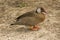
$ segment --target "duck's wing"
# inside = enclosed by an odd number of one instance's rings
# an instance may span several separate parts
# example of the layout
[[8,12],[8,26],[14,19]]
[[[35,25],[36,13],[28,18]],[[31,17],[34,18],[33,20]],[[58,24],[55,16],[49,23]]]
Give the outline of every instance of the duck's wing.
[[18,21],[17,20],[15,24],[18,25],[35,25],[39,23],[41,21],[35,17],[31,16],[32,17],[27,16],[27,17],[20,18]]
[[16,21],[20,20],[22,18],[26,17],[30,17],[35,15],[33,11],[25,13],[24,14],[16,18]]

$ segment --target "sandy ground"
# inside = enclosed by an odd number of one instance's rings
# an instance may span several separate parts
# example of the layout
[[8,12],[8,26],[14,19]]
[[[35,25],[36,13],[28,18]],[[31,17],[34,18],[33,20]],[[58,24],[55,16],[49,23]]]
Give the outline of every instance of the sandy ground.
[[[22,6],[22,8],[18,6],[16,6],[17,4],[14,5],[13,3],[15,3],[13,2],[17,0],[9,0],[10,1],[6,0],[0,0],[0,40],[60,40],[60,0],[26,0],[22,2],[25,2],[27,6]],[[40,28],[41,29],[37,31],[33,31],[27,30],[25,27],[27,26],[15,25],[11,26],[10,24],[16,21],[14,20],[19,16],[25,13],[26,12],[33,10],[35,6],[36,8],[37,6],[41,6],[44,7],[47,13],[45,21],[43,23],[39,24]],[[20,2],[19,1],[19,0],[16,1]],[[20,3],[18,3],[18,4],[19,4]],[[27,10],[28,10],[29,11],[27,11]]]

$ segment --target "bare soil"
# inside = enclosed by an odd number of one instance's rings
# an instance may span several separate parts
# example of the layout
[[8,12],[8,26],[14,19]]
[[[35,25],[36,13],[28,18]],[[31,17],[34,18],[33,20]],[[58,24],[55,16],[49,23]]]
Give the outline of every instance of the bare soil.
[[[0,40],[60,40],[60,0],[0,0]],[[40,30],[36,31],[32,31],[28,30],[25,28],[26,26],[19,25],[15,25],[11,26],[10,24],[15,22],[15,20],[18,16],[22,15],[27,12],[33,10],[37,7],[40,6],[44,7],[47,13],[45,21],[43,23],[39,24],[40,28]]]

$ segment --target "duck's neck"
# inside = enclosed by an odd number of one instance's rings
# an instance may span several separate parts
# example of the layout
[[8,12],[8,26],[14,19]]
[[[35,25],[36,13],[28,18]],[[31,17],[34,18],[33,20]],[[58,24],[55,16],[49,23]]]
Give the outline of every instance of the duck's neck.
[[39,13],[39,19],[42,21],[44,21],[45,17],[45,14],[41,13],[40,15]]

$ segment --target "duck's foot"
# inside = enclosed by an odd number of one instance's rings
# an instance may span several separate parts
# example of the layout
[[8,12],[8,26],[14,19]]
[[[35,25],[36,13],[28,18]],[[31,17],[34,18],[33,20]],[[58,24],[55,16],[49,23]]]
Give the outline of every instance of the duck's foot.
[[31,30],[36,31],[40,29],[40,26],[39,28],[36,24],[35,26],[31,26],[30,29]]

